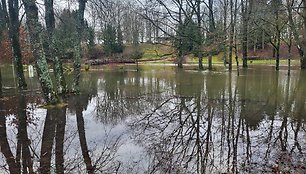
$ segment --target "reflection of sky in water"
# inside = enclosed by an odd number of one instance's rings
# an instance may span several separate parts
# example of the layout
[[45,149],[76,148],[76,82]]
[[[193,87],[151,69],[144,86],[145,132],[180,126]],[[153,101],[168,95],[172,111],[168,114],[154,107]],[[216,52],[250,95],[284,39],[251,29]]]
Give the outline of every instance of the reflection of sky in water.
[[[113,148],[112,145],[119,139],[119,146],[116,152],[114,152],[115,157],[114,162],[119,163],[120,161],[120,172],[125,173],[132,172],[137,173],[144,170],[146,163],[146,157],[144,149],[132,141],[130,132],[129,132],[124,120],[115,125],[111,124],[104,124],[97,120],[96,115],[95,98],[93,98],[87,108],[83,113],[86,138],[89,151],[93,155],[92,160],[98,159],[98,155],[107,148]],[[77,125],[75,113],[71,113],[71,111],[67,111],[66,119],[65,136],[66,141],[64,142],[65,156],[66,160],[73,160],[77,159],[81,161],[83,160],[77,129]],[[36,155],[40,155],[41,142],[46,116],[47,109],[38,108],[32,111],[34,118],[33,123],[28,125],[28,136],[31,141],[31,146]],[[7,117],[7,134],[9,138],[9,142],[13,153],[16,153],[17,133],[16,125],[13,123],[16,116],[12,115]],[[4,157],[1,153],[1,156],[0,164],[5,164]],[[39,167],[39,161],[37,158],[34,162],[34,166]],[[138,166],[136,167],[130,168],[133,166]]]
[[[137,165],[138,169],[136,170],[144,170],[146,161],[145,159],[146,155],[145,151],[142,147],[138,145],[131,139],[131,135],[126,124],[124,119],[116,125],[110,124],[106,124],[102,123],[97,119],[96,114],[96,109],[95,105],[96,101],[96,98],[93,98],[87,107],[83,114],[85,125],[85,131],[87,140],[88,148],[90,149],[94,149],[94,154],[98,154],[105,149],[105,145],[112,149],[112,145],[119,139],[119,148],[117,149],[115,161],[120,162],[121,164],[121,170],[125,170],[129,169],[133,165]],[[67,127],[71,128],[76,131],[76,116],[70,113],[69,112],[67,122]],[[75,145],[75,149],[79,149],[76,151],[80,151],[79,147],[80,147],[78,138],[76,137],[74,141]],[[128,171],[121,171],[122,174]],[[133,172],[134,170],[137,168],[133,168]]]
[[[207,144],[208,150],[207,161],[211,171],[228,172],[233,165],[233,156],[237,154],[237,170],[243,173],[243,166],[262,172],[274,165],[283,154],[280,143],[280,137],[286,138],[286,146],[288,154],[295,145],[295,133],[300,122],[299,133],[297,139],[301,147],[302,154],[295,148],[291,154],[291,159],[296,165],[299,161],[305,165],[306,136],[305,131],[305,98],[301,97],[306,88],[304,82],[300,84],[298,75],[294,74],[289,81],[285,73],[281,72],[276,76],[275,72],[270,73],[266,72],[237,76],[227,73],[205,73],[193,71],[172,73],[168,73],[157,71],[147,71],[142,74],[104,72],[93,79],[88,75],[87,83],[96,81],[94,86],[96,91],[89,93],[89,98],[86,93],[81,98],[86,108],[83,112],[86,140],[93,161],[95,161],[103,150],[113,148],[113,144],[119,139],[119,145],[114,158],[114,164],[121,164],[120,173],[141,173],[148,169],[149,164],[160,162],[161,167],[157,166],[159,172],[163,172],[163,167],[167,168],[166,162],[179,160],[180,164],[173,164],[184,172],[195,171],[193,167],[197,164],[196,157],[197,153],[191,151],[196,142],[196,134],[195,123],[198,117],[200,121],[201,149],[204,155]],[[78,133],[76,115],[74,110],[67,110],[67,118],[65,134],[66,141],[64,146],[66,160],[75,159],[81,164],[83,160]],[[46,109],[35,109],[33,121],[36,124],[30,124],[28,128],[31,144],[36,154],[40,153],[41,140],[46,114]],[[15,117],[7,117],[9,142],[15,154],[17,129],[10,124]],[[154,155],[160,155],[162,161],[151,161]],[[186,151],[186,156],[180,157],[182,148],[191,148]],[[211,127],[209,141],[206,140],[210,121]],[[172,156],[166,156],[172,152],[172,146],[176,147]],[[190,155],[192,157],[187,167],[187,159]],[[39,161],[35,158],[35,166],[39,166]],[[246,140],[249,133],[250,143]],[[133,122],[141,124],[131,126]],[[181,135],[176,132],[181,128]],[[249,159],[249,166],[244,166]],[[177,134],[178,140],[172,138]],[[145,114],[151,114],[148,118]],[[167,127],[164,131],[160,130]]]

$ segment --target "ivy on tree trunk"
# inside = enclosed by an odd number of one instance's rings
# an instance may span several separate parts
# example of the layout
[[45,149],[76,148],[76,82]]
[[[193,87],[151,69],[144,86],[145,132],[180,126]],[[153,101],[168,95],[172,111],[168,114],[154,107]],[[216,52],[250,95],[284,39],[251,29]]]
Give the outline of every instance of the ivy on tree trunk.
[[77,40],[74,46],[74,63],[73,68],[74,66],[74,78],[73,87],[72,91],[78,93],[80,89],[80,85],[81,67],[81,42],[83,30],[84,22],[84,13],[86,5],[87,0],[78,0],[79,4],[78,14],[77,23],[77,30],[76,37],[77,35]]
[[53,61],[53,66],[55,78],[57,89],[57,93],[59,94],[66,93],[67,89],[66,88],[66,83],[65,78],[63,74],[63,69],[61,60],[58,58],[55,47],[55,39],[54,34],[55,24],[54,9],[53,4],[53,0],[44,0],[45,6],[45,19],[48,37],[48,47],[46,48],[47,58],[48,58]]
[[35,0],[23,0],[26,16],[27,14],[26,22],[29,32],[30,39],[32,51],[36,61],[36,68],[39,79],[44,97],[47,103],[54,103],[58,102],[57,94],[56,93],[53,89],[53,85],[48,69],[48,65],[46,59],[45,52],[44,52],[41,40],[41,25],[38,20],[38,9],[35,3]]

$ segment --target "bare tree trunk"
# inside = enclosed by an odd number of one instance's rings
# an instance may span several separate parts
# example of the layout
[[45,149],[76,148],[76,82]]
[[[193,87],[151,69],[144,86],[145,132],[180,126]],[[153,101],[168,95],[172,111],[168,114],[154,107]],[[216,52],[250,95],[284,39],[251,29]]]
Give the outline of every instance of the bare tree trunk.
[[290,75],[291,71],[291,65],[292,51],[292,33],[290,30],[289,36],[288,51],[288,70],[287,74]]
[[274,9],[272,10],[274,10],[276,25],[276,37],[275,39],[276,43],[274,44],[276,57],[275,56],[276,62],[276,68],[277,72],[279,70],[280,54],[280,50],[281,34],[281,30],[279,22],[280,18],[279,20],[280,5],[282,4],[276,0],[275,0],[272,2],[274,5]]
[[9,37],[10,37],[14,60],[14,64],[17,77],[18,88],[21,89],[26,89],[27,87],[26,80],[25,82],[25,77],[23,71],[22,56],[21,52],[21,48],[19,40],[19,4],[18,0],[10,0],[9,2],[8,0],[9,18]]
[[230,27],[229,42],[229,69],[231,72],[232,68],[232,63],[233,47],[234,31],[235,31],[234,20],[234,4],[233,0],[230,0]]
[[28,27],[33,56],[35,57],[36,61],[36,68],[39,79],[43,93],[43,95],[47,103],[56,103],[58,102],[58,98],[56,93],[54,92],[53,88],[53,84],[48,70],[48,66],[43,48],[41,41],[41,24],[39,23],[38,16],[38,8],[37,8],[35,0],[22,0],[25,8],[25,12],[27,16],[26,21]]
[[209,10],[208,8],[209,12],[209,30],[210,32],[214,32],[215,28],[214,11],[213,13],[213,0],[209,0],[208,2],[209,2],[208,6]]
[[242,17],[242,45],[243,67],[246,68],[248,67],[247,61],[248,59],[248,50],[249,30],[249,23],[253,7],[253,0],[243,0],[241,1]]
[[303,6],[302,10],[303,12],[303,16],[304,32],[303,37],[304,41],[302,46],[303,54],[301,54],[301,50],[300,53],[302,56],[303,55],[301,59],[301,69],[306,69],[306,45],[305,41],[306,33],[306,0],[303,0]]
[[[237,74],[239,77],[239,64],[238,53],[237,38],[237,28],[235,24],[234,29],[234,43],[235,53],[235,57],[237,69]],[[238,4],[237,0],[235,0],[234,13],[234,21],[238,20],[237,19],[238,5]]]
[[208,56],[208,70],[212,70],[213,69],[212,66],[212,55],[210,53]]
[[276,58],[275,56],[276,60],[276,70],[278,71],[279,70],[280,58],[280,32],[277,37],[278,37],[277,40],[278,40],[277,43],[275,51],[276,49],[276,56],[275,54]]
[[227,42],[226,44],[227,36],[227,22],[228,8],[227,10],[228,6],[228,0],[224,0],[224,6],[223,8],[224,12],[223,16],[224,14],[223,19],[223,43],[224,41],[223,46],[223,62],[225,67],[226,67],[227,61]]
[[[213,44],[214,35],[213,37],[215,30],[215,23],[213,11],[213,0],[209,0],[208,2],[209,14],[208,13],[209,21],[209,32],[208,41],[210,45]],[[208,58],[209,68],[207,69],[212,70],[212,50],[210,50]]]
[[[1,0],[0,3],[0,46],[3,39],[3,31],[5,30],[6,26],[6,17],[7,19],[6,10],[6,3],[5,5],[6,1],[5,0]],[[2,95],[2,82],[1,67],[0,70],[0,98]]]
[[[295,40],[297,44],[297,47],[299,51],[300,59],[300,63],[301,69],[306,69],[306,45],[304,42],[303,44],[303,39],[300,38],[297,30],[297,26],[294,21],[293,18],[293,13],[292,15],[293,10],[294,0],[286,0],[287,4],[288,18],[291,30],[293,34]],[[304,0],[303,1],[303,5],[302,12],[304,13],[303,18],[304,29],[305,27],[306,29],[306,1]],[[305,40],[305,34],[303,36]],[[305,32],[306,32],[306,30],[304,31]]]
[[184,57],[183,52],[180,47],[178,51],[177,60],[178,68],[183,68],[183,59]]
[[146,21],[146,38],[148,39],[146,39],[148,43],[152,43],[152,28],[153,26],[150,21]]
[[[179,38],[178,39],[179,44],[178,51],[177,60],[178,68],[183,68],[183,63],[184,53],[183,48],[182,33],[178,33],[179,37],[178,35]],[[182,0],[179,0],[179,13],[178,11],[179,18],[178,16],[179,20],[178,18],[179,22],[179,25],[183,25],[182,12],[183,14],[182,10],[183,12],[183,7]]]
[[247,42],[248,44],[248,18],[247,14],[248,9],[247,6],[247,1],[242,0],[241,2],[242,18],[242,52],[243,66],[244,68],[248,67],[247,63],[248,49]]
[[202,51],[201,52],[202,43],[202,39],[201,22],[202,19],[201,14],[201,0],[197,0],[196,3],[196,11],[197,21],[197,25],[199,33],[198,38],[199,36],[197,43],[196,42],[198,51],[197,55],[198,59],[198,65],[200,70],[201,70],[205,69],[203,67],[203,61],[202,63],[203,58]]

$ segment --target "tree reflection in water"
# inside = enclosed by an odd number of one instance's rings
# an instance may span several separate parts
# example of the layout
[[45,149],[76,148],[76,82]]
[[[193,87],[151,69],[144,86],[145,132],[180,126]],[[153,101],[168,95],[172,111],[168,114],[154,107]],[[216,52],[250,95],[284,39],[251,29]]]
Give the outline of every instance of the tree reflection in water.
[[[266,70],[257,71],[250,69],[241,71],[239,77],[233,72],[208,72],[163,70],[134,72],[123,71],[83,74],[83,91],[81,95],[68,97],[68,107],[47,109],[37,108],[39,98],[28,94],[0,97],[0,126],[1,164],[0,172],[13,173],[144,173],[277,173],[306,173],[305,165],[306,131],[305,127],[306,101],[304,94],[306,90],[305,72],[292,71],[292,76],[287,76],[281,71],[277,73]],[[100,131],[104,129],[109,132],[110,127],[116,127],[118,132],[108,134]],[[139,159],[133,152],[141,154]],[[130,149],[131,153],[124,153]],[[129,148],[130,143],[135,143]]]
[[302,91],[306,91],[305,85],[299,78],[296,90],[289,77],[281,83],[278,72],[270,77],[269,81],[263,81],[257,76],[264,76],[264,74],[253,76],[246,76],[244,71],[242,76],[233,78],[231,73],[218,75],[205,76],[202,82],[197,79],[200,85],[187,93],[183,88],[188,88],[188,84],[184,84],[185,81],[177,77],[175,95],[166,99],[148,113],[134,119],[131,123],[131,127],[135,134],[135,139],[147,149],[150,159],[150,164],[147,173],[216,173],[220,172],[231,173],[265,173],[282,172],[305,173],[305,148],[306,140],[297,136],[305,137],[305,117],[302,117],[305,112],[305,97],[302,97]]
[[[0,120],[0,139],[1,151],[5,161],[0,169],[1,173],[5,172],[14,174],[25,173],[42,173],[46,174],[51,173],[109,173],[117,172],[119,163],[114,159],[119,146],[120,136],[113,141],[103,144],[99,144],[99,146],[91,149],[88,148],[85,131],[85,124],[83,116],[83,109],[88,105],[88,99],[77,97],[72,98],[74,104],[70,111],[75,112],[76,129],[67,130],[67,116],[72,115],[68,113],[67,107],[57,108],[51,108],[46,110],[46,116],[41,128],[38,122],[39,119],[35,120],[26,100],[26,94],[18,95],[18,110],[14,113],[16,120],[12,114],[12,120],[5,120],[8,118],[1,115]],[[16,141],[14,140],[15,128],[16,126],[17,134]],[[4,111],[2,102],[0,102],[0,110]],[[75,144],[81,144],[76,147]],[[9,125],[10,129],[6,129]],[[13,127],[10,125],[17,125]],[[78,149],[80,146],[80,152]]]

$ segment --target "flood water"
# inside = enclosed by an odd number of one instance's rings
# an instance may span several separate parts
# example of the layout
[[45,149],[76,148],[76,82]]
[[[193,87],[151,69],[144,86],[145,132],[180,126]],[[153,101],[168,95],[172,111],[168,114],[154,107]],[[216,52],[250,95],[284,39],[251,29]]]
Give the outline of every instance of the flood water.
[[44,109],[38,106],[42,105],[37,80],[28,78],[29,90],[19,94],[9,87],[15,85],[9,73],[2,72],[5,89],[3,95],[0,99],[0,141],[1,145],[0,164],[0,173],[40,172],[45,174],[50,169],[51,173],[110,173],[135,174],[150,173],[154,174],[221,173],[278,173],[282,172],[297,173],[306,173],[306,72],[293,70],[290,77],[286,71],[275,72],[273,67],[266,67],[256,66],[243,71],[237,77],[237,72],[218,71],[210,72],[206,71],[186,70],[179,71],[175,67],[165,66],[141,66],[142,70],[138,72],[128,67],[121,69],[106,69],[83,72],[82,77],[82,93],[78,96],[71,96],[67,99],[68,107]]

